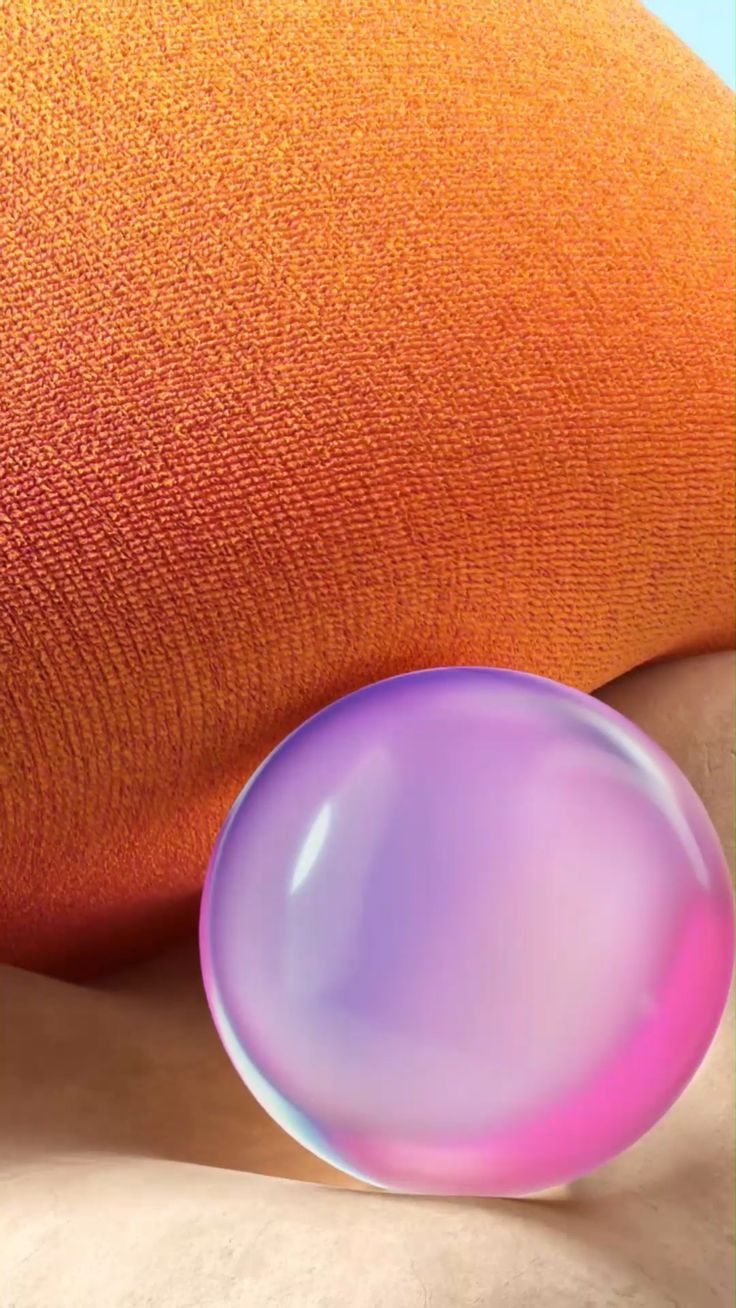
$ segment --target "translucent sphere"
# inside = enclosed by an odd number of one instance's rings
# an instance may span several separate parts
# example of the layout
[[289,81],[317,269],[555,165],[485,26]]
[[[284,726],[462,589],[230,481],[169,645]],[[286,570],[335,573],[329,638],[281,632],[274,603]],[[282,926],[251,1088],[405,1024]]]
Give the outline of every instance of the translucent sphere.
[[313,1152],[354,1176],[394,1191],[518,1196],[583,1175],[636,1140],[668,1109],[696,1070],[716,1030],[727,997],[733,962],[733,898],[724,856],[703,805],[672,761],[626,718],[586,695],[534,676],[484,668],[451,668],[412,673],[372,685],[329,706],[289,736],[256,773],[232,808],[215,850],[204,893],[201,926],[203,972],[210,1006],[225,1047],[248,1087],[277,1122]]

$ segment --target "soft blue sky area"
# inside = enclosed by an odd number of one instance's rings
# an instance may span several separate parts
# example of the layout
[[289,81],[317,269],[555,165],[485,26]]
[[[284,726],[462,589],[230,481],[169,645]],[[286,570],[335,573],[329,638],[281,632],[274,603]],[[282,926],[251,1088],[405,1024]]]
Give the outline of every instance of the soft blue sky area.
[[711,67],[733,90],[736,79],[736,0],[644,0],[646,7],[663,21]]

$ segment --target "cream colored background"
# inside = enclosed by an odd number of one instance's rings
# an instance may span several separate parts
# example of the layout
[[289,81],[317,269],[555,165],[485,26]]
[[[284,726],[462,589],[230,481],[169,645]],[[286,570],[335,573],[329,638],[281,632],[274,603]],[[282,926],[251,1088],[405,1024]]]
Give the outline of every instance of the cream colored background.
[[[358,1192],[280,1133],[246,1094],[220,1047],[203,1003],[194,944],[88,989],[5,968],[0,1003],[0,1304],[12,1308],[530,1308],[719,1308],[733,1301],[733,1026],[730,1013],[701,1071],[669,1116],[636,1147],[591,1177],[549,1197],[522,1202],[427,1200]],[[733,863],[733,658],[715,655],[639,671],[605,689],[602,697],[638,722],[667,748],[702,793]]]

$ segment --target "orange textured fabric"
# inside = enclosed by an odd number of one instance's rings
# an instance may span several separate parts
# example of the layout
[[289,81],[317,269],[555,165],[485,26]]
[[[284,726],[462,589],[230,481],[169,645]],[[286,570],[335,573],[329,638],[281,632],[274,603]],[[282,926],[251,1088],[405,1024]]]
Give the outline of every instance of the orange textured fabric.
[[2,854],[0,949],[5,960],[73,975],[153,947],[191,919],[215,830],[246,775],[281,735],[326,701],[370,679],[423,665],[492,662],[550,674],[588,689],[651,657],[724,645],[733,639],[730,571],[732,398],[731,93],[634,0],[226,0],[9,0],[0,14],[3,200],[1,269],[0,717]]

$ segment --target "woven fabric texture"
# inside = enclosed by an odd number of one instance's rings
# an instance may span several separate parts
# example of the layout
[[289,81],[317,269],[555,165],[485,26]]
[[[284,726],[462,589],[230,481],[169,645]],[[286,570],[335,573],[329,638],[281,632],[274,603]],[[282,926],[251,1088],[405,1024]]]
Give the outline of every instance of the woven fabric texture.
[[733,97],[714,75],[634,0],[119,0],[9,0],[0,12],[2,218],[0,225],[0,957],[72,977],[154,948],[192,921],[211,843],[230,802],[262,755],[289,729],[329,700],[369,680],[420,666],[456,663],[513,665],[591,688],[643,661],[732,642],[733,287],[731,177]]

